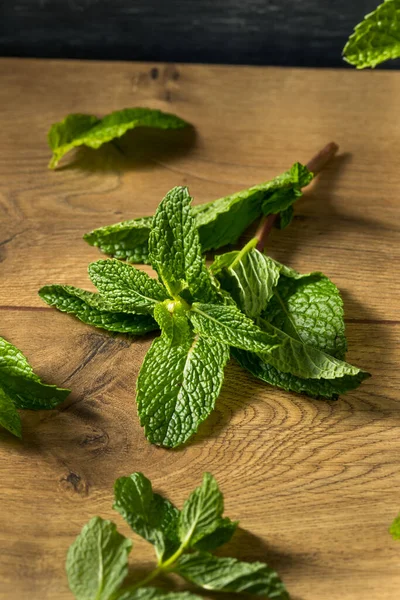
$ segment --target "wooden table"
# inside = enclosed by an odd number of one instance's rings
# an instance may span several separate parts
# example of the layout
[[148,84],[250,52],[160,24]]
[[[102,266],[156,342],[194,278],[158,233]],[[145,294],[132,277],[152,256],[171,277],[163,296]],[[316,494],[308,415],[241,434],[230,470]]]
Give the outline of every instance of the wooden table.
[[[179,506],[206,469],[215,475],[226,497],[226,514],[240,521],[242,528],[227,549],[242,559],[267,561],[280,572],[295,600],[395,600],[400,590],[400,544],[391,540],[387,529],[400,508],[399,361],[399,220],[400,180],[398,150],[400,131],[400,73],[139,64],[12,60],[0,60],[0,221],[1,335],[22,349],[42,378],[71,388],[74,392],[58,411],[23,414],[22,442],[1,431],[0,598],[10,600],[71,599],[64,571],[65,552],[85,522],[94,514],[114,519],[124,534],[130,531],[112,509],[113,481],[119,476],[142,471]],[[36,292],[44,283],[66,283],[91,289],[86,273],[88,263],[99,258],[99,252],[82,241],[82,235],[97,226],[152,213],[165,192],[175,185],[186,184],[200,203],[273,177],[298,160],[305,161],[331,139],[339,143],[342,151],[297,205],[295,222],[285,232],[274,231],[270,239],[270,255],[301,271],[322,270],[336,282],[343,294],[349,343],[348,360],[370,371],[374,377],[335,403],[316,401],[265,386],[231,363],[216,411],[187,446],[173,452],[148,445],[137,420],[134,396],[136,375],[152,337],[131,343],[121,336],[113,337],[43,305]],[[112,148],[82,151],[65,159],[59,172],[49,171],[46,133],[50,125],[72,111],[100,114],[138,104],[175,112],[195,125],[198,136],[179,148],[175,142],[143,143],[133,156],[123,158]],[[131,559],[142,569],[153,559],[150,547],[137,539]]]

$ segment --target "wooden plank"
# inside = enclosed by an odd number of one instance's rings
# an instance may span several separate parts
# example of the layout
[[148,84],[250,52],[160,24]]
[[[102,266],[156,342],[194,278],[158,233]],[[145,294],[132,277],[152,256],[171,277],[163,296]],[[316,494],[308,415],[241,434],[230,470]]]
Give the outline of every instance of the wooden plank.
[[[245,559],[266,560],[279,570],[296,600],[362,600],[367,589],[371,599],[394,600],[400,585],[398,566],[399,549],[386,530],[399,509],[400,476],[398,467],[399,445],[399,292],[395,269],[399,257],[398,218],[399,175],[394,151],[400,130],[397,112],[400,95],[400,80],[395,74],[226,67],[157,65],[158,77],[154,80],[150,65],[4,60],[0,62],[0,268],[2,283],[0,291],[1,334],[23,349],[41,377],[71,387],[74,392],[59,411],[23,414],[24,440],[20,442],[0,432],[1,505],[0,522],[0,599],[70,599],[64,571],[65,552],[83,524],[94,514],[115,519],[123,533],[129,532],[111,508],[113,480],[139,469],[150,476],[157,488],[179,505],[207,469],[215,474],[225,493],[227,515],[240,519],[242,529],[227,549]],[[115,221],[151,213],[171,186],[185,183],[200,203],[266,179],[287,168],[295,160],[305,161],[331,138],[341,144],[342,154],[322,175],[297,206],[295,222],[284,232],[274,231],[269,242],[272,255],[302,271],[320,269],[330,275],[343,291],[350,349],[347,359],[371,371],[374,377],[335,403],[315,401],[264,386],[231,363],[216,411],[188,445],[174,452],[147,445],[137,421],[134,399],[135,378],[152,336],[133,342],[99,332],[43,305],[36,292],[43,283],[59,282],[89,287],[86,266],[100,254],[80,240],[86,230]],[[180,140],[156,144],[137,137],[141,149],[122,159],[110,149],[71,155],[59,172],[48,172],[47,126],[72,111],[103,113],[129,105],[146,105],[176,112],[196,125],[197,136],[178,152]],[[139,540],[134,547],[140,569],[151,561],[150,549]]]

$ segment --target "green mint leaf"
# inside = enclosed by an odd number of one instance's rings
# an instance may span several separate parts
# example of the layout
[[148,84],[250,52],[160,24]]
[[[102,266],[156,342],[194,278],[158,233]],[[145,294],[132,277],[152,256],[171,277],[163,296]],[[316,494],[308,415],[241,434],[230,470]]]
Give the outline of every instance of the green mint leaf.
[[89,265],[89,277],[109,306],[114,310],[121,312],[153,314],[154,308],[157,302],[161,302],[168,298],[167,291],[159,282],[152,278],[144,272],[130,265],[115,259],[109,260],[100,260]]
[[277,227],[282,230],[291,224],[294,214],[294,210],[292,205],[291,204],[288,208],[280,212],[280,217],[277,224]]
[[253,319],[259,316],[266,308],[280,277],[280,268],[274,261],[254,248],[246,251],[246,247],[240,252],[231,252],[218,258],[210,268],[225,291],[229,292],[241,310],[249,317]]
[[114,487],[115,500],[113,508],[119,512],[136,533],[154,545],[159,562],[174,553],[179,546],[179,539],[177,533],[177,525],[180,511],[160,495],[153,493],[151,483],[142,473],[135,473],[128,477],[122,477],[116,480]]
[[193,325],[195,332],[211,340],[246,350],[257,352],[269,352],[275,345],[280,343],[275,333],[268,333],[260,329],[252,320],[247,317],[237,308],[233,306],[194,303],[189,313],[189,317]]
[[44,410],[53,408],[65,400],[71,390],[56,387],[58,386],[44,384],[35,373],[22,352],[3,338],[0,338],[0,386],[6,394],[11,397],[17,409]]
[[126,590],[116,596],[115,600],[201,600],[200,596],[187,592],[167,592],[154,588],[140,588],[133,591]]
[[[226,245],[236,243],[242,233],[258,218],[264,213],[275,212],[280,212],[282,221],[281,228],[289,224],[293,211],[290,206],[301,194],[299,188],[308,184],[313,176],[300,163],[296,163],[292,168],[272,180],[204,204],[193,206],[192,212],[199,235],[202,252],[219,248]],[[85,235],[84,239],[90,244],[98,247],[105,253],[120,259],[124,259],[130,262],[149,263],[147,243],[152,223],[152,217],[144,217],[138,219],[126,221],[97,229]],[[279,189],[283,195],[279,197]],[[268,203],[269,198],[273,199]]]
[[210,536],[213,533],[223,524],[222,516],[224,508],[224,503],[223,496],[214,477],[209,473],[204,473],[202,484],[193,491],[185,503],[181,512],[178,529],[181,542],[184,547],[193,547],[206,537]]
[[152,225],[153,217],[145,217],[126,221],[96,229],[84,235],[84,240],[91,245],[97,247],[103,252],[115,258],[126,260],[132,263],[138,263],[149,264],[148,249],[148,240]]
[[77,600],[110,600],[114,593],[117,592],[128,572],[128,556],[132,547],[132,542],[117,532],[115,524],[95,516],[83,528],[81,532],[69,549],[67,557],[66,568],[70,588]]
[[188,289],[194,299],[209,301],[215,295],[210,276],[202,258],[198,232],[193,219],[190,204],[192,200],[187,189],[183,187],[174,187],[165,197],[160,204],[155,215],[149,239],[149,250],[150,262],[173,297],[179,295],[183,290]]
[[48,142],[53,154],[49,167],[54,169],[62,157],[73,148],[84,145],[96,149],[105,143],[120,137],[128,131],[137,127],[147,127],[163,129],[180,129],[189,125],[184,120],[174,115],[151,109],[138,107],[113,112],[101,119],[91,115],[77,114],[68,115],[63,121],[52,125],[48,135]]
[[72,286],[60,285],[44,286],[39,292],[39,296],[48,304],[55,307],[59,310],[73,315],[86,324],[109,331],[131,334],[132,335],[142,335],[148,332],[158,329],[158,325],[151,316],[140,314],[129,314],[111,311],[106,301],[98,294],[79,289]]
[[391,535],[394,540],[400,540],[400,513],[394,520],[389,530]]
[[365,16],[364,20],[355,27],[354,32],[349,38],[343,50],[343,55],[345,60],[359,69],[370,67],[374,68],[379,64],[387,60],[400,57],[400,0],[387,0],[381,4],[372,12]]
[[6,393],[6,391],[0,387],[0,426],[4,428],[10,432],[14,435],[20,438],[22,437],[21,427],[21,423],[20,418],[18,412],[14,403],[13,397]]
[[248,563],[231,558],[216,557],[211,554],[198,552],[181,556],[175,571],[187,580],[207,590],[211,590],[227,592],[252,594],[278,600],[289,600],[289,595],[283,583],[275,571],[263,563],[257,562]]
[[197,550],[209,552],[216,549],[230,541],[238,526],[238,522],[234,522],[227,518],[221,518],[217,527],[210,534],[206,535],[194,544],[193,543],[193,548]]
[[[145,434],[151,443],[168,447],[174,447],[183,443],[196,432],[200,423],[204,421],[213,409],[222,385],[224,367],[229,357],[229,348],[223,343],[216,343],[194,334],[186,317],[179,312],[170,312],[164,305],[159,304],[154,314],[163,327],[163,334],[154,341],[146,355],[137,380],[137,402],[141,425],[145,427]],[[176,304],[171,302],[171,310],[174,311]]]

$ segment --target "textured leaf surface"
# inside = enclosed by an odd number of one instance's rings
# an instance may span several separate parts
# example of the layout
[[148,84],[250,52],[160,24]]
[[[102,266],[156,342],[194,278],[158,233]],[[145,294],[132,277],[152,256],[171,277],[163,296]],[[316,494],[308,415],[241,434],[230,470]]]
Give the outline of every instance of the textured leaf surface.
[[77,600],[110,600],[111,596],[117,591],[128,573],[128,556],[133,543],[117,532],[115,524],[95,516],[83,528],[81,532],[69,549],[67,557],[66,569],[70,588]]
[[396,540],[400,540],[400,513],[394,520],[390,528],[390,533],[393,539]]
[[187,189],[183,187],[174,187],[164,198],[157,209],[149,239],[149,253],[150,261],[171,294],[173,298],[187,288],[195,299],[207,301],[213,299],[214,293],[209,273],[202,258],[198,232],[194,222],[190,204],[192,200]]
[[42,383],[40,379],[35,373],[22,352],[3,338],[0,338],[0,385],[6,393],[12,397],[16,408],[36,410],[51,409],[63,402],[70,392],[69,390]]
[[180,515],[179,528],[179,536],[182,544],[186,547],[191,547],[220,528],[223,522],[222,515],[224,508],[224,503],[223,496],[214,477],[209,473],[204,473],[202,484],[191,493],[184,505]]
[[20,418],[18,412],[14,403],[13,397],[0,387],[0,426],[6,429],[14,435],[18,437],[22,437],[21,427],[21,423]]
[[[282,222],[281,227],[286,226],[290,223],[293,212],[291,205],[301,194],[298,188],[309,183],[311,176],[302,165],[296,163],[291,169],[270,181],[260,184],[204,204],[193,206],[192,211],[198,231],[202,252],[219,248],[226,245],[235,243],[248,226],[263,214],[263,202],[265,215],[272,211],[281,212]],[[90,244],[98,247],[105,253],[120,259],[125,259],[131,262],[149,263],[147,243],[151,228],[152,217],[145,217],[140,219],[130,220],[97,229],[85,235],[84,239]],[[279,190],[283,193],[280,197]],[[269,198],[273,199],[268,203]]]
[[100,260],[89,265],[89,275],[91,280],[107,303],[113,310],[124,312],[152,314],[156,303],[161,302],[168,298],[167,291],[159,282],[152,278],[144,272],[130,265],[114,259],[112,260]]
[[53,156],[49,166],[54,169],[62,157],[73,148],[83,145],[96,149],[105,143],[122,136],[129,130],[138,127],[149,127],[163,129],[178,129],[188,126],[187,122],[174,115],[151,109],[138,107],[116,111],[101,119],[91,115],[71,114],[62,121],[51,126],[48,136],[49,146],[53,152]]
[[344,48],[343,53],[345,60],[359,69],[370,67],[373,68],[385,60],[400,58],[400,0],[387,0],[381,4],[371,13],[367,15],[361,23],[356,26],[354,32],[350,37]]
[[115,500],[113,508],[119,512],[135,532],[155,546],[156,552],[159,559],[165,559],[179,547],[179,541],[177,533],[177,525],[180,511],[168,501],[158,494],[153,493],[151,483],[142,473],[135,473],[128,477],[122,477],[116,480],[114,488]]
[[223,369],[229,357],[229,349],[224,343],[217,343],[195,335],[185,317],[175,317],[172,312],[169,325],[164,324],[165,331],[153,343],[145,357],[137,382],[137,404],[141,423],[145,428],[146,437],[153,443],[169,447],[174,447],[185,442],[197,429],[213,409],[223,381]]
[[236,530],[239,522],[234,522],[227,518],[221,518],[218,525],[211,533],[206,535],[196,542],[193,546],[195,549],[208,552],[212,551],[229,542]]
[[187,580],[207,590],[213,590],[238,593],[247,593],[267,597],[271,599],[290,600],[284,585],[275,571],[263,563],[258,562],[248,563],[239,561],[233,558],[225,558],[217,557],[207,553],[184,554],[180,559],[176,571]]
[[223,255],[211,268],[219,281],[223,289],[229,292],[241,310],[249,317],[254,319],[260,315],[266,308],[280,277],[280,268],[273,260],[261,253],[257,249],[253,249],[242,256],[242,252],[232,252],[227,255]]
[[48,304],[55,307],[59,310],[73,315],[85,323],[108,331],[124,333],[135,335],[142,335],[150,331],[157,330],[158,326],[152,317],[148,315],[128,314],[111,311],[108,304],[102,299],[100,295],[70,286],[56,285],[44,286],[39,292],[40,297]]
[[195,332],[216,342],[223,343],[246,350],[257,352],[269,352],[273,347],[280,342],[275,335],[266,332],[262,330],[250,319],[234,306],[193,303],[189,316],[193,324]]
[[188,592],[166,592],[162,590],[155,588],[141,588],[132,592],[128,590],[117,596],[116,600],[201,600],[201,597]]

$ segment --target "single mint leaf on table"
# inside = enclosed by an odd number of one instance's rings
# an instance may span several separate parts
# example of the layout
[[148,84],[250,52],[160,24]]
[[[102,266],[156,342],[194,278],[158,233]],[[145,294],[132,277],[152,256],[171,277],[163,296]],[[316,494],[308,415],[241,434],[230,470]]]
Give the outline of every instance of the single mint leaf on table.
[[391,535],[394,540],[400,540],[400,513],[394,520],[390,527],[390,531],[389,529]]
[[390,59],[395,59],[400,57],[400,0],[387,0],[381,4],[372,12],[365,16],[364,20],[355,27],[354,32],[349,38],[343,50],[343,55],[345,60],[359,69],[374,67],[383,62]]
[[154,308],[158,302],[162,302],[168,298],[167,290],[156,280],[151,278],[144,272],[130,265],[114,259],[100,260],[89,265],[89,275],[92,282],[98,289],[102,298],[106,301],[109,307],[114,310],[125,313],[134,313],[153,314]]
[[49,167],[54,169],[62,157],[68,152],[74,148],[82,145],[96,149],[104,144],[122,136],[129,130],[139,127],[148,127],[162,129],[179,129],[189,126],[187,122],[175,115],[148,108],[139,107],[125,109],[113,112],[101,119],[92,115],[78,114],[68,115],[63,121],[53,124],[48,135],[48,142],[53,154]]
[[[223,383],[223,369],[229,358],[229,347],[222,343],[216,343],[200,336],[195,335],[186,317],[161,308],[163,315],[159,323],[164,322],[164,331],[152,344],[144,359],[137,381],[137,402],[141,425],[145,427],[145,434],[149,441],[158,445],[174,447],[183,443],[197,430],[200,423],[204,421],[213,409]],[[177,305],[171,302],[174,312]]]
[[114,487],[115,500],[113,508],[119,512],[135,532],[153,545],[159,562],[167,558],[176,551],[180,544],[177,532],[177,525],[180,511],[160,495],[153,492],[151,483],[142,473],[135,473],[128,477],[122,477],[116,480]]
[[[273,212],[280,213],[281,217],[280,227],[282,228],[290,223],[293,211],[291,204],[301,196],[301,187],[307,186],[313,176],[301,163],[295,163],[292,168],[272,180],[204,204],[193,206],[192,211],[199,234],[202,253],[230,244],[235,244],[247,227],[263,214],[267,215]],[[96,246],[103,252],[116,258],[139,263],[149,263],[147,243],[152,226],[152,217],[143,217],[138,219],[130,220],[99,228],[85,235],[84,239],[91,245]]]
[[232,558],[219,557],[203,552],[197,552],[192,554],[185,554],[180,557],[175,571],[187,580],[207,590],[238,593],[244,593],[282,600],[289,600],[289,596],[284,585],[276,572],[264,563],[258,562],[245,562]]
[[72,286],[62,285],[51,285],[42,287],[39,292],[39,296],[48,304],[55,307],[59,310],[73,315],[85,323],[92,326],[109,331],[134,335],[142,335],[148,332],[159,329],[157,323],[150,315],[116,312],[110,309],[110,305],[99,294],[83,290]]
[[111,600],[114,593],[118,591],[128,572],[128,556],[132,548],[132,542],[117,532],[115,524],[109,521],[104,520],[99,517],[94,517],[83,528],[81,532],[69,549],[67,557],[66,568],[70,588],[77,600]]
[[0,424],[14,434],[20,437],[21,433],[20,419],[16,409],[44,410],[54,408],[64,401],[71,391],[52,385],[44,384],[34,372],[31,366],[21,351],[3,338],[0,337]]

